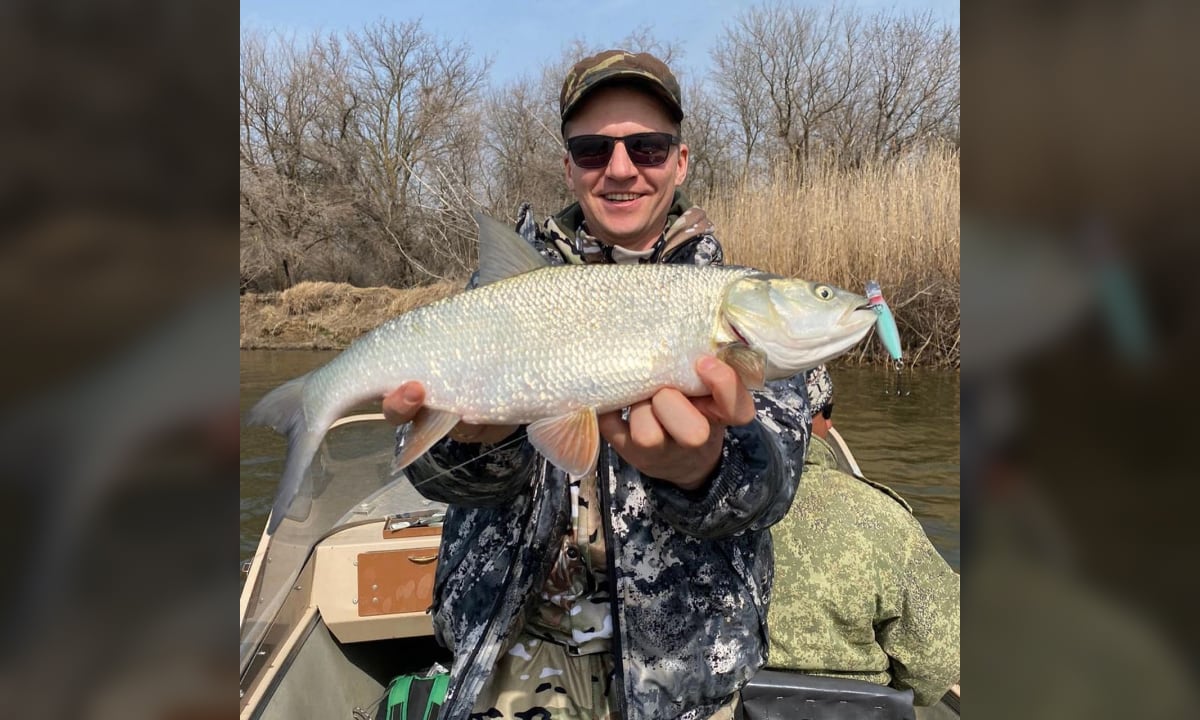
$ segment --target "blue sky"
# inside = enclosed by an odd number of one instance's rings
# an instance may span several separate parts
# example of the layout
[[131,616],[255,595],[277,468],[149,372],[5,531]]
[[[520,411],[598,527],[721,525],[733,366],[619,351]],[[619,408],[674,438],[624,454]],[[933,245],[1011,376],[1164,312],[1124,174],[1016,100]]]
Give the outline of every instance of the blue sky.
[[[241,23],[244,28],[277,30],[307,35],[314,31],[355,29],[382,17],[402,21],[419,18],[424,29],[447,40],[467,42],[479,57],[493,57],[492,82],[499,85],[526,73],[534,74],[543,62],[557,58],[566,42],[579,36],[589,43],[612,46],[635,29],[647,27],[662,41],[680,43],[685,53],[675,68],[681,75],[700,76],[707,70],[709,49],[739,12],[762,1],[742,0],[433,0],[422,2],[369,0],[241,0]],[[863,9],[932,10],[936,17],[959,25],[959,3],[945,0],[858,1],[855,6]],[[825,6],[829,3],[796,0],[797,5]]]

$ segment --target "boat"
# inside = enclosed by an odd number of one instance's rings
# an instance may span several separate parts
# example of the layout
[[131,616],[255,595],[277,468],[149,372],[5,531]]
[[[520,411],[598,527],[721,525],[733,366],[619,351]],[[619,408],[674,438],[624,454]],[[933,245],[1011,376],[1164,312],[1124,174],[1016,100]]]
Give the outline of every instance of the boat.
[[[378,413],[342,417],[329,430],[289,513],[273,534],[263,533],[252,559],[247,562],[240,602],[240,719],[245,720],[374,720],[382,718],[394,678],[449,668],[452,656],[433,639],[430,607],[445,505],[422,497],[402,473],[394,476],[391,470],[395,429]],[[777,671],[762,671],[743,692],[747,717],[798,718],[806,716],[787,710],[815,697],[844,705],[860,700],[879,706],[880,686]],[[956,695],[952,714],[935,717],[957,717]]]

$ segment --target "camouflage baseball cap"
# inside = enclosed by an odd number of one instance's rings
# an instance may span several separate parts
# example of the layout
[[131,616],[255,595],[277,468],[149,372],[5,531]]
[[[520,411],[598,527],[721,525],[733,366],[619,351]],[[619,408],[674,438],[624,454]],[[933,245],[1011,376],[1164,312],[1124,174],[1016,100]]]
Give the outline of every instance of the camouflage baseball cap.
[[575,64],[565,77],[560,94],[560,115],[564,124],[588,94],[600,86],[616,81],[630,81],[642,84],[645,88],[663,101],[675,122],[680,122],[683,117],[680,86],[670,69],[659,59],[647,53],[633,53],[623,50],[608,50],[581,60]]
[[825,365],[820,365],[806,373],[805,380],[807,393],[811,410],[814,415],[826,405],[832,403],[833,395],[833,386],[832,379]]

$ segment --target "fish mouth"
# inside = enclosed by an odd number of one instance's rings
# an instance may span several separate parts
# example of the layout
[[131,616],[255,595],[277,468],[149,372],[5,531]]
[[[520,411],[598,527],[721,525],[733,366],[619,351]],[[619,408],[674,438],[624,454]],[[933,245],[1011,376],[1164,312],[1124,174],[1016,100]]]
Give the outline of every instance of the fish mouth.
[[[847,325],[856,325],[860,322],[867,325],[876,322],[877,316],[874,309],[869,302],[856,307],[850,306],[842,317],[842,322]],[[856,317],[859,312],[865,313],[862,316]]]
[[749,347],[750,343],[747,339],[738,329],[733,323],[727,322],[729,329],[739,342]]

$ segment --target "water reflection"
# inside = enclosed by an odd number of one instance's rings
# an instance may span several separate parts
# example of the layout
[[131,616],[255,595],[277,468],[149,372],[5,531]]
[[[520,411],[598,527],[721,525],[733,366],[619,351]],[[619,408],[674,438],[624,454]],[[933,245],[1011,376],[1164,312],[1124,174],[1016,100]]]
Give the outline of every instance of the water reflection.
[[840,368],[833,372],[835,387],[834,424],[851,448],[866,476],[890,486],[908,500],[935,546],[955,569],[959,569],[959,374],[952,372],[924,371],[905,372],[904,381],[905,397],[886,394],[894,385],[891,371],[884,369]]

